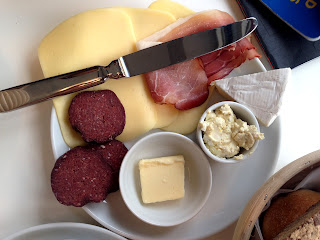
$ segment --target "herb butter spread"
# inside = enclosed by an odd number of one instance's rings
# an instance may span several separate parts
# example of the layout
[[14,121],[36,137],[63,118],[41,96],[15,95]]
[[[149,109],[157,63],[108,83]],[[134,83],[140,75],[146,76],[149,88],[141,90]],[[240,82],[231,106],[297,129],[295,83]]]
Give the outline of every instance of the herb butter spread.
[[[208,112],[206,117],[204,121],[200,122],[200,127],[203,132],[203,139],[206,146],[212,154],[222,158],[232,158],[236,160],[240,160],[243,159],[243,155],[239,153],[242,148],[249,150],[254,144],[257,140],[264,139],[264,134],[259,132],[255,125],[248,125],[247,122],[241,120],[236,117],[231,108],[227,103],[218,108],[213,112],[212,111]],[[240,154],[237,156],[235,155]]]

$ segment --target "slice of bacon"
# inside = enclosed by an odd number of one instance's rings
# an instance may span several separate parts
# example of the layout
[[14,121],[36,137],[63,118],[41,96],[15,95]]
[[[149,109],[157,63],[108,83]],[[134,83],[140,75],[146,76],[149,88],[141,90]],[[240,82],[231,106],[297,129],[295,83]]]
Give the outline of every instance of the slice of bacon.
[[[148,87],[152,97],[156,103],[165,104],[173,104],[177,109],[184,110],[199,106],[207,99],[209,91],[208,86],[210,82],[225,77],[235,68],[241,65],[245,60],[260,56],[256,51],[254,46],[250,42],[247,37],[236,43],[214,52],[205,55],[199,58],[152,72],[145,74]],[[227,13],[217,10],[212,10],[201,12],[179,20],[160,31],[141,41],[157,43],[164,42],[192,34],[232,23],[234,22],[233,17]]]

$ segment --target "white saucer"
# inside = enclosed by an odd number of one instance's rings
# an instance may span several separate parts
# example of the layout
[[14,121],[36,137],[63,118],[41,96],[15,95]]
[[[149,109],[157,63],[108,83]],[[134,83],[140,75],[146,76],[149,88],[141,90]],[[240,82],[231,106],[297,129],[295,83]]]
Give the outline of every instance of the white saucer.
[[96,226],[87,224],[79,223],[74,223],[67,222],[63,223],[53,223],[40,225],[29,228],[16,233],[5,238],[2,240],[42,240],[56,240],[60,239],[69,240],[86,240],[90,239],[99,240],[106,240],[104,239],[113,240],[123,240],[126,239],[106,229]]

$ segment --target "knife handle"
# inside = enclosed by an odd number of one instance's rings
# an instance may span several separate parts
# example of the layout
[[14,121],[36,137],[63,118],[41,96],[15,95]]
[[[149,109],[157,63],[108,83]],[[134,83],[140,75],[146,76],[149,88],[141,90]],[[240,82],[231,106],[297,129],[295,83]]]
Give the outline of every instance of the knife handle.
[[0,112],[6,112],[34,104],[59,96],[64,95],[82,90],[104,83],[107,78],[118,78],[122,77],[120,69],[117,60],[115,60],[105,67],[103,66],[96,66],[72,72],[48,78],[22,85],[0,91]]

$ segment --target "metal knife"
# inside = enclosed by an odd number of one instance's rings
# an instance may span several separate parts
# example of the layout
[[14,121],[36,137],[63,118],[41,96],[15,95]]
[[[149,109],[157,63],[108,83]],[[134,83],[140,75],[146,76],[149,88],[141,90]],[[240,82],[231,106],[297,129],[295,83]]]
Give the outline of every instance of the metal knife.
[[258,24],[256,19],[252,17],[231,24],[201,32],[190,35],[167,42],[148,48],[129,54],[111,62],[108,66],[95,66],[80,70],[48,78],[25,84],[0,91],[0,112],[5,112],[34,104],[59,96],[64,95],[89,88],[103,83],[108,79],[115,79],[134,76],[160,69],[175,64],[196,58],[200,56],[220,49],[236,42],[247,36],[254,31]]

